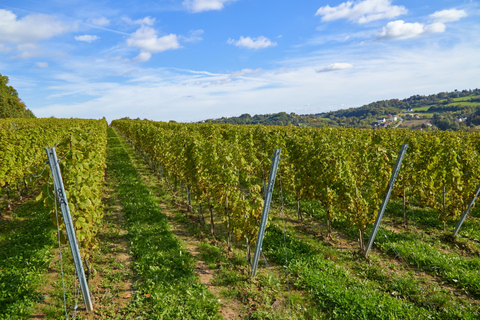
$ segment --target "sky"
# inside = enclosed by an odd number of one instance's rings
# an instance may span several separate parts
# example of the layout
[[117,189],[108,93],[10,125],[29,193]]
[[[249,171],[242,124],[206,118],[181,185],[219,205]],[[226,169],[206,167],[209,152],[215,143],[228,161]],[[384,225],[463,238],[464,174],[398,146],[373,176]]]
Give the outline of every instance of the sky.
[[326,0],[141,0],[0,0],[0,74],[7,76],[29,109],[38,117],[113,119],[125,117],[164,121],[195,122],[205,119],[281,112],[309,114],[361,106],[379,100],[408,98],[413,95],[426,95],[480,87],[480,1],[430,0],[356,0],[348,1]]

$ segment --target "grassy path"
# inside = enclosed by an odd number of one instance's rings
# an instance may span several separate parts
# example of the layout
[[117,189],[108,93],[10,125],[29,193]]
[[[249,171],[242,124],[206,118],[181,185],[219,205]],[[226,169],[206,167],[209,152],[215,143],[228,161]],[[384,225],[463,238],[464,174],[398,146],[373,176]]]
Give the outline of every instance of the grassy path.
[[143,181],[115,131],[110,128],[108,132],[109,146],[109,156],[108,169],[113,178],[119,199],[125,219],[125,227],[133,258],[132,267],[135,275],[134,292],[126,313],[127,317],[138,319],[218,319],[218,303],[205,287],[200,284],[194,272],[195,261],[169,229],[167,217],[161,210],[155,198]]

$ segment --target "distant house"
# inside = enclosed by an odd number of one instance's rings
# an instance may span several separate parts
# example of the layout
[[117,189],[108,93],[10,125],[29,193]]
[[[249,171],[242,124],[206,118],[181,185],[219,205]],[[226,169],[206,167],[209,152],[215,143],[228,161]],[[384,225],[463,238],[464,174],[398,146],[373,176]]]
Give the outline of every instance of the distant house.
[[458,122],[463,122],[467,120],[467,117],[459,117],[458,120]]
[[372,123],[371,122],[371,126],[375,128],[387,128],[389,124],[390,123],[377,121]]
[[377,122],[382,123],[386,122],[386,119],[384,118],[380,118],[382,119],[378,119]]
[[413,112],[413,109],[409,107],[406,109],[406,112]]
[[397,121],[397,116],[391,116],[389,120],[390,121],[392,122]]
[[406,114],[405,117],[407,119],[413,118],[415,116],[412,114]]

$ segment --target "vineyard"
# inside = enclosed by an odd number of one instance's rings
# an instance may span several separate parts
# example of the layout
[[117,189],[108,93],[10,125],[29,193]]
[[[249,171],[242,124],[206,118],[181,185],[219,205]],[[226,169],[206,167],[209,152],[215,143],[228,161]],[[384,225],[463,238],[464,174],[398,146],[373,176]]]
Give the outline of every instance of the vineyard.
[[[476,133],[281,127],[187,124],[132,120],[114,120],[108,130],[106,120],[8,119],[0,121],[0,199],[2,203],[0,246],[0,313],[5,319],[28,318],[39,312],[39,305],[49,305],[49,311],[41,311],[46,318],[62,318],[68,312],[58,291],[62,285],[58,274],[48,299],[41,284],[50,269],[60,270],[54,252],[57,239],[64,245],[66,241],[62,222],[57,225],[55,217],[55,199],[44,147],[56,146],[83,260],[86,266],[95,306],[94,313],[79,312],[75,317],[89,319],[122,317],[129,319],[312,319],[324,318],[355,319],[475,319],[479,318],[480,276],[480,212],[474,208],[455,239],[450,234],[471,200],[480,182],[480,135]],[[252,251],[256,243],[273,151],[281,147],[281,158],[274,191],[274,200],[263,245],[261,271],[255,279],[248,275]],[[409,145],[371,255],[367,259],[361,255],[385,193],[402,143]],[[120,262],[113,251],[121,241],[131,256],[131,264]],[[74,304],[75,279],[67,283],[66,305]],[[123,219],[110,220],[109,206],[119,206]],[[212,272],[212,278],[205,284],[198,270],[199,261],[205,264],[203,273]],[[182,232],[193,238],[198,255],[185,242]],[[66,267],[65,274],[73,274],[72,267]],[[121,286],[130,283],[130,290]]]
[[332,221],[344,221],[356,227],[359,232],[361,249],[363,249],[362,234],[374,221],[385,192],[401,144],[408,143],[408,151],[399,176],[396,199],[404,198],[405,212],[408,200],[438,210],[445,229],[448,221],[455,221],[466,208],[480,180],[476,174],[480,166],[478,155],[480,151],[479,136],[475,134],[444,132],[383,131],[329,128],[315,129],[301,128],[230,126],[162,123],[131,121],[113,121],[114,125],[142,151],[155,166],[162,169],[176,183],[181,183],[192,191],[198,201],[225,214],[223,218],[229,229],[238,239],[252,240],[258,232],[257,228],[262,206],[262,191],[265,187],[273,150],[282,147],[281,181],[282,193],[298,202],[298,217],[302,219],[301,200],[318,200],[325,209],[329,236]]

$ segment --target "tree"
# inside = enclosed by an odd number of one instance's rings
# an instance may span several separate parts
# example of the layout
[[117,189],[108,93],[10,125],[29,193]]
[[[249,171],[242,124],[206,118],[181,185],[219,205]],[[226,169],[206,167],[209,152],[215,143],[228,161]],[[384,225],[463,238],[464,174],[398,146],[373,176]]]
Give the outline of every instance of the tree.
[[0,118],[35,118],[34,114],[28,109],[18,96],[17,91],[13,87],[8,85],[9,78],[0,74]]

